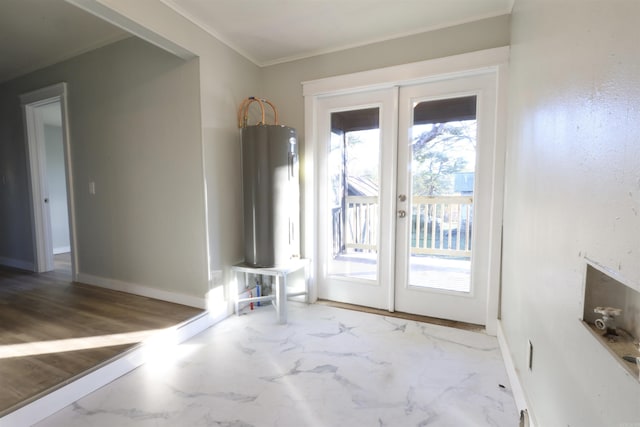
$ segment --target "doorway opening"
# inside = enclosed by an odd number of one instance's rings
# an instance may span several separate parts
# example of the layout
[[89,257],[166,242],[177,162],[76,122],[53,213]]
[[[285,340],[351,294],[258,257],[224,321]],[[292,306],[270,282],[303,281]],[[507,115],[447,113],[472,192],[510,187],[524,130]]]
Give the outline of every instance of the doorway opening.
[[66,99],[66,85],[63,83],[38,90],[21,96],[27,136],[30,172],[34,245],[34,271],[39,272],[58,270],[70,273],[75,281],[75,269],[72,195],[69,140],[67,130]]

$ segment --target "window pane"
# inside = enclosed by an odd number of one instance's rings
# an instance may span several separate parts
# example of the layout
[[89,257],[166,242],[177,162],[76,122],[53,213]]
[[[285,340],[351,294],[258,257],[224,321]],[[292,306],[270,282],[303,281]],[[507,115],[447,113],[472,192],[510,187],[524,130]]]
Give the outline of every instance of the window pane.
[[412,134],[411,183],[411,249],[409,283],[413,286],[434,288],[453,291],[470,292],[471,239],[472,233],[474,183],[475,179],[477,122],[475,112],[476,96],[461,98],[422,102],[414,106]]
[[362,279],[377,280],[377,266],[379,225],[378,202],[380,150],[379,107],[367,109],[333,113],[331,118],[332,126],[331,145],[329,155],[329,183],[330,221],[332,225],[331,252],[332,256],[329,265],[329,274]]

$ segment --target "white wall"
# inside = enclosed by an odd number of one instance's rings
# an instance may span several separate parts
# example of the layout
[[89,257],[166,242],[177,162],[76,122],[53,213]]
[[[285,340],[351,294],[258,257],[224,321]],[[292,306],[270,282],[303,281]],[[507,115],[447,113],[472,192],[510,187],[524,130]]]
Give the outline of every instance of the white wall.
[[[640,57],[638,53],[640,2],[628,0],[616,1],[562,1],[516,0],[512,16],[510,82],[510,125],[507,162],[502,307],[503,328],[519,375],[539,426],[619,426],[640,424],[640,384],[622,369],[580,323],[586,257],[617,273],[640,290],[640,143]],[[526,369],[526,339],[533,341],[533,370]]]

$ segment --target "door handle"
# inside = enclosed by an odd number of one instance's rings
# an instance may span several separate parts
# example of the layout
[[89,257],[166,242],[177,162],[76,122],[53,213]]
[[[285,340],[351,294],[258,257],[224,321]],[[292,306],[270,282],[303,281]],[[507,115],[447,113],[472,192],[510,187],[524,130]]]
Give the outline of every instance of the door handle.
[[399,218],[405,218],[406,216],[406,211],[402,210],[399,210],[397,213]]

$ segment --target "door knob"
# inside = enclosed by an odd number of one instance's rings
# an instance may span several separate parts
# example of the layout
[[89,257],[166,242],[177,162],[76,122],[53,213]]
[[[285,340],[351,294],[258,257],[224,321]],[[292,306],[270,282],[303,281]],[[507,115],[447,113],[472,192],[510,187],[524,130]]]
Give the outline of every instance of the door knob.
[[406,216],[406,211],[402,210],[399,210],[398,213],[398,217],[401,218],[405,218]]
[[398,196],[399,200],[399,201],[403,202],[406,201],[407,198],[406,195],[402,194]]

